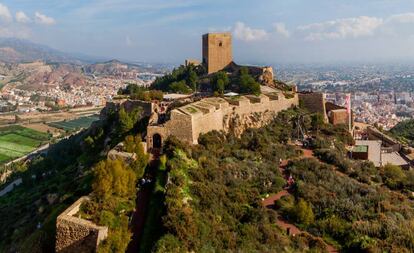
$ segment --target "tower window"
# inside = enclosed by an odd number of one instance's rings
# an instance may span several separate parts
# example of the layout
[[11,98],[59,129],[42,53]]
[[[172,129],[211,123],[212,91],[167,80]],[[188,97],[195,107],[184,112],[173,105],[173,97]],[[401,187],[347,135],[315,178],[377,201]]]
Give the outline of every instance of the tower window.
[[221,46],[222,48],[223,44],[220,40],[219,45],[220,48]]

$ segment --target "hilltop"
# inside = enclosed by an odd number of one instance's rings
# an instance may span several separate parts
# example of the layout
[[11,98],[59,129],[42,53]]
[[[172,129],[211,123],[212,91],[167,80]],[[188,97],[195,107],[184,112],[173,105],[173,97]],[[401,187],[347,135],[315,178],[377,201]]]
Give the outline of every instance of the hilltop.
[[53,62],[76,63],[78,64],[82,62],[75,57],[69,54],[65,53],[59,51],[46,46],[34,43],[27,40],[12,38],[0,38],[0,62],[12,63],[31,62],[40,60],[48,62]]

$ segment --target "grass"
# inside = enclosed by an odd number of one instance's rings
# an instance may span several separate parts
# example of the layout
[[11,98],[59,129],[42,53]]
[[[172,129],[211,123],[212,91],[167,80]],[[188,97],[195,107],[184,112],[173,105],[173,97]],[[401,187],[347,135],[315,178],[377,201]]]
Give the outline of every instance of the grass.
[[187,107],[186,109],[189,113],[193,114],[197,112],[197,111],[198,110],[193,107]]
[[93,122],[98,120],[100,118],[99,117],[94,115],[92,116],[82,117],[77,119],[68,121],[63,121],[50,123],[47,125],[57,128],[62,129],[66,131],[72,131],[79,130],[84,128],[88,128],[92,123]]
[[21,126],[9,126],[11,127],[0,128],[0,163],[4,163],[14,159],[25,155],[33,151],[40,146],[50,139],[48,133],[42,133],[31,129],[25,128]]

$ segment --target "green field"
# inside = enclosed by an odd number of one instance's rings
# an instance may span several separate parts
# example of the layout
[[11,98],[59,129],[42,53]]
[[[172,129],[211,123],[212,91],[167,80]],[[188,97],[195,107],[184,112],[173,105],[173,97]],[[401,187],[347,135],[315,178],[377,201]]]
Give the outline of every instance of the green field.
[[93,115],[93,116],[82,117],[74,120],[66,121],[54,122],[47,124],[50,126],[68,131],[73,131],[85,128],[88,128],[92,123],[93,122],[98,120],[99,118],[99,116],[97,116]]
[[33,151],[40,146],[48,141],[49,137],[48,133],[42,133],[31,129],[25,128],[21,126],[10,126],[8,127],[0,128],[0,163],[4,163],[6,162],[25,155]]

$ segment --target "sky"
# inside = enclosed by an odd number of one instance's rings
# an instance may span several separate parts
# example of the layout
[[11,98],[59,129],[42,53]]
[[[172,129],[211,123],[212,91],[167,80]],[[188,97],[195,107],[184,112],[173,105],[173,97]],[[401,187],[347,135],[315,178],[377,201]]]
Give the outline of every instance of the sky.
[[208,32],[221,31],[230,31],[233,35],[233,46],[234,60],[239,63],[271,64],[280,63],[378,62],[414,62],[414,0],[223,0],[35,0],[0,0],[0,37],[15,37],[27,39],[65,52],[78,53],[111,59],[134,61],[181,63],[187,58],[201,59],[201,35]]

